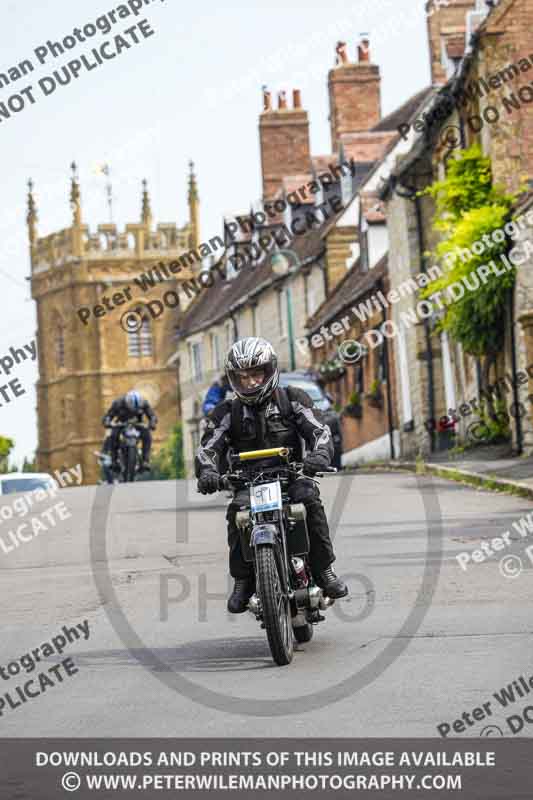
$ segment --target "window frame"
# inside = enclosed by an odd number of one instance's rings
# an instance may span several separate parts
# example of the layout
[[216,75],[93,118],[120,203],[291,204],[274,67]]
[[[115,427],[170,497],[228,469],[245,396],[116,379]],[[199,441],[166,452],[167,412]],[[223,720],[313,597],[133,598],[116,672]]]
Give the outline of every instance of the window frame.
[[154,346],[153,331],[150,319],[147,315],[143,315],[141,327],[135,331],[127,331],[127,336],[128,358],[154,358]]

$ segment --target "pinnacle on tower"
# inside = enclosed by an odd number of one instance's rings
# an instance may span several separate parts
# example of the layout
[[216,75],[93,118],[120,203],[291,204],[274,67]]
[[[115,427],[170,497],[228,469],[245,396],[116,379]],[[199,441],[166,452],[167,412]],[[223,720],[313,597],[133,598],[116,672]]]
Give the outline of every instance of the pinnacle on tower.
[[72,176],[71,181],[70,203],[73,214],[73,224],[78,227],[81,226],[81,196],[77,171],[77,164],[73,161],[71,165]]
[[141,221],[145,225],[151,230],[152,224],[152,214],[149,197],[147,180],[143,178],[142,185],[143,189],[142,194],[142,204]]
[[28,181],[28,204],[27,221],[30,244],[34,245],[37,238],[37,223],[38,217],[37,210],[33,193],[33,189],[34,185],[31,177]]
[[189,162],[190,175],[189,173],[189,202],[193,199],[198,199],[198,194],[195,174],[194,171],[194,163],[191,159]]
[[189,162],[189,187],[188,196],[189,210],[190,226],[189,245],[192,249],[196,249],[199,245],[200,241],[199,222],[199,198],[194,167],[194,163],[191,159]]

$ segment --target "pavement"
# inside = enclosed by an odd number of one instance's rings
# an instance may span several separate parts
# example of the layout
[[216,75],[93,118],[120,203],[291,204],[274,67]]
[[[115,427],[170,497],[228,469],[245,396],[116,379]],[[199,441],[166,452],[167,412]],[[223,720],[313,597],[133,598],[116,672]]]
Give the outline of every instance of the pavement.
[[481,475],[513,481],[533,487],[533,456],[514,456],[511,447],[507,444],[501,445],[481,446],[459,453],[450,455],[449,451],[431,455],[428,463],[466,471]]
[[[280,668],[273,664],[264,632],[250,614],[228,615],[224,606],[229,589],[223,494],[214,501],[198,496],[187,482],[153,482],[106,489],[66,489],[60,494],[72,514],[62,551],[61,533],[51,531],[32,541],[19,545],[16,567],[2,570],[3,599],[0,695],[0,722],[5,737],[162,736],[260,736],[433,737],[448,724],[452,735],[480,736],[489,723],[511,737],[510,714],[520,715],[528,699],[522,695],[505,709],[493,695],[519,677],[532,675],[530,603],[533,571],[526,540],[513,530],[512,523],[533,510],[530,500],[471,488],[438,477],[401,472],[328,476],[320,482],[337,552],[337,568],[351,586],[351,597],[329,609],[310,643],[298,646],[292,665]],[[60,656],[51,653],[32,667],[27,658],[18,675],[4,677],[6,667],[23,656],[86,620],[90,636],[67,641]],[[13,708],[6,695],[17,701],[16,688],[43,671],[70,657],[78,671],[47,687]],[[510,548],[461,567],[456,555],[480,548],[511,529]],[[504,570],[500,560],[505,553],[519,559],[523,569]],[[488,702],[490,714],[471,716],[471,712]],[[530,735],[527,721],[517,735]]]
[[391,461],[383,461],[362,465],[357,468],[360,473],[372,471],[404,469],[459,480],[481,487],[507,491],[533,500],[533,455],[516,456],[509,444],[479,446],[462,452],[444,451],[433,453],[425,460],[414,461],[406,459]]

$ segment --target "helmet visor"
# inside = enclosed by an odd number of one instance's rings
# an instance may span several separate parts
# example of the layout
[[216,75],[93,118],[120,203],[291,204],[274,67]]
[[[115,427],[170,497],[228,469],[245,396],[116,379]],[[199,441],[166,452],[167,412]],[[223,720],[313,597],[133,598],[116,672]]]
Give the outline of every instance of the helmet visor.
[[262,389],[269,381],[272,377],[275,370],[272,363],[268,363],[247,369],[233,369],[228,371],[228,377],[235,392],[240,395],[251,397],[260,393]]

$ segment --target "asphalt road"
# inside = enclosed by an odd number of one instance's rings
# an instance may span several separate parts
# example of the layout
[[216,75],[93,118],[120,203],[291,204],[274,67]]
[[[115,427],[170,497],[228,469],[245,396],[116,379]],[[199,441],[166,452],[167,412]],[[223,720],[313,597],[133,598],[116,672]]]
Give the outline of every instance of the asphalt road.
[[[58,635],[63,627],[89,621],[89,637],[66,645],[62,656],[50,655],[32,672],[0,679],[2,696],[62,659],[71,657],[79,671],[58,681],[15,709],[4,705],[0,722],[3,736],[351,736],[437,736],[437,727],[491,700],[490,713],[466,726],[462,736],[478,736],[490,723],[511,736],[506,718],[528,705],[526,694],[509,708],[501,708],[493,695],[516,678],[533,674],[531,607],[532,573],[524,549],[530,542],[513,531],[511,547],[462,571],[454,555],[471,549],[511,528],[511,523],[533,508],[527,500],[465,488],[451,482],[396,473],[329,477],[322,481],[322,492],[333,523],[338,572],[346,576],[351,588],[350,601],[337,602],[317,628],[312,642],[299,647],[290,667],[276,668],[271,659],[264,633],[250,614],[231,617],[224,608],[228,590],[223,495],[215,501],[196,496],[191,484],[149,483],[109,490],[69,489],[60,493],[73,514],[66,531],[49,539],[47,563],[0,570],[3,600],[0,663],[3,667]],[[519,554],[525,569],[520,576],[504,578],[497,561],[509,553]],[[36,539],[25,544],[25,555],[38,546]],[[520,735],[531,735],[526,723]]]

